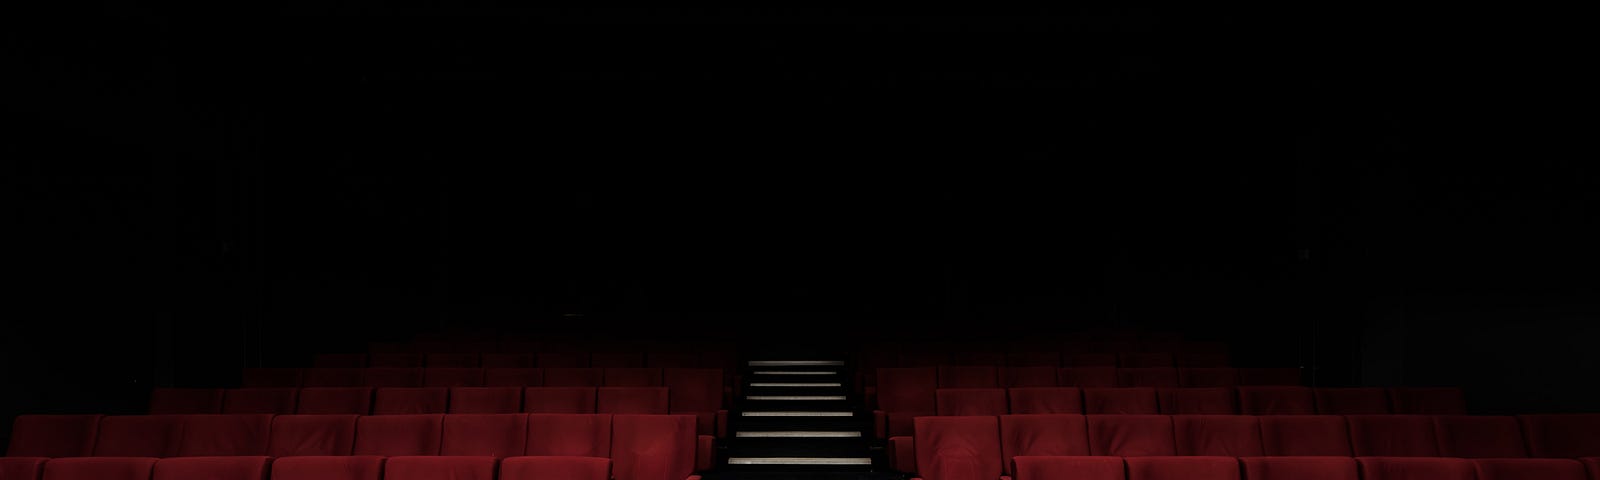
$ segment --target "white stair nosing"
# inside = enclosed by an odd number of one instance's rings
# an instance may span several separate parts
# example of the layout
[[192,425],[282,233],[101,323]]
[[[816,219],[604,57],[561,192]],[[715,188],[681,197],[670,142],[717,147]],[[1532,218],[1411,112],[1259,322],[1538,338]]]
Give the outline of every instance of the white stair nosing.
[[743,411],[740,416],[753,417],[854,417],[854,412],[848,411],[840,412],[818,411]]
[[767,366],[843,366],[845,362],[834,360],[767,360],[765,361],[753,360],[748,362],[748,366],[756,367]]
[[747,400],[766,401],[838,401],[847,400],[846,396],[838,395],[791,395],[787,396],[783,395],[753,395],[745,397]]
[[835,371],[753,371],[752,375],[836,375],[839,373]]
[[744,431],[736,432],[736,437],[749,438],[859,438],[862,436],[860,431],[798,431],[788,430],[786,431]]
[[730,465],[871,465],[871,459],[859,457],[732,457],[727,460]]
[[754,382],[749,385],[752,387],[842,387],[842,383],[814,383],[792,382]]

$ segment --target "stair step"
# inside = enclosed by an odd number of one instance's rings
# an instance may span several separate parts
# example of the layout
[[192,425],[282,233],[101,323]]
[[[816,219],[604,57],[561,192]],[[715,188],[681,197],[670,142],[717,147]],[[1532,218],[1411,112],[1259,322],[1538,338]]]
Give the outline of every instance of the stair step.
[[835,371],[787,371],[763,370],[761,371],[752,371],[752,375],[836,375],[839,373]]
[[796,366],[844,366],[845,362],[834,360],[753,360],[748,362],[748,366],[755,367],[773,367]]
[[756,401],[843,401],[848,398],[843,395],[748,395],[745,399]]
[[729,465],[871,465],[871,459],[866,457],[732,457],[727,460]]
[[751,417],[850,417],[854,416],[854,412],[850,411],[743,411],[740,416]]
[[796,388],[809,387],[843,387],[842,383],[834,382],[753,382],[748,385],[754,387],[792,387]]
[[735,436],[745,438],[861,438],[861,431],[807,431],[787,430],[789,431],[742,431],[736,432]]

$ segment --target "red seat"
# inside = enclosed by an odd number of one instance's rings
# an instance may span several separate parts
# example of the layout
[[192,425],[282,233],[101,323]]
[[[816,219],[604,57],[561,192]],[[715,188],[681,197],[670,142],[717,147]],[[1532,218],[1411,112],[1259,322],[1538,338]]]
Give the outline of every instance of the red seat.
[[1578,460],[1584,464],[1586,469],[1589,473],[1589,480],[1600,480],[1600,457],[1585,457]]
[[1578,461],[1569,459],[1477,459],[1471,461],[1475,470],[1477,480],[1587,480],[1584,465]]
[[597,368],[544,368],[543,386],[554,387],[599,387],[602,383],[603,369]]
[[1297,368],[1237,368],[1239,385],[1252,386],[1299,386],[1303,385],[1301,369]]
[[938,384],[939,388],[994,388],[999,387],[999,375],[997,367],[989,366],[944,366],[938,368],[939,375]]
[[1486,416],[1443,415],[1432,417],[1436,437],[1439,443],[1439,452],[1441,456],[1464,458],[1525,458],[1527,454],[1520,427],[1515,417],[1507,416]]
[[1060,354],[1057,352],[1033,351],[1009,352],[1006,357],[1006,366],[1011,367],[1032,367],[1036,366],[1045,367],[1058,367],[1062,366]]
[[1176,361],[1178,367],[1201,368],[1216,368],[1229,367],[1231,363],[1228,353],[1184,353],[1177,356]]
[[1245,479],[1254,480],[1359,480],[1358,468],[1355,459],[1344,457],[1247,457],[1239,459]]
[[432,353],[425,356],[425,366],[431,368],[480,368],[480,355],[476,353]]
[[239,414],[237,415],[185,415],[183,419],[182,435],[177,456],[188,457],[215,456],[267,456],[270,427],[273,419],[273,414]]
[[1215,456],[1238,457],[1263,455],[1260,427],[1256,417],[1237,415],[1176,415],[1172,417],[1177,454],[1181,456]]
[[1357,457],[1363,480],[1475,480],[1475,471],[1471,462],[1462,459],[1448,458],[1409,458],[1387,457]]
[[379,415],[447,413],[450,389],[442,387],[424,387],[420,388],[376,388],[372,414]]
[[1113,367],[1070,367],[1058,369],[1058,385],[1084,388],[1089,387],[1116,387],[1118,383],[1117,369]]
[[1154,388],[1132,387],[1129,388],[1086,388],[1082,389],[1084,397],[1084,412],[1088,414],[1159,414],[1158,398]]
[[937,369],[932,367],[916,367],[912,368],[878,368],[877,394],[878,410],[874,412],[876,426],[879,437],[912,435],[912,425],[911,419],[919,415],[933,415],[937,413],[936,396],[938,377]]
[[670,397],[667,387],[599,387],[596,393],[596,413],[623,414],[668,414]]
[[524,390],[524,398],[523,411],[529,413],[594,413],[596,406],[596,388],[590,387],[529,387]]
[[177,456],[182,439],[184,415],[145,415],[141,416],[106,416],[101,419],[93,456],[102,457],[151,457],[156,458]]
[[1118,368],[1118,385],[1125,387],[1179,387],[1177,370],[1170,367],[1163,368]]
[[1600,456],[1600,414],[1558,414],[1554,415],[1522,415],[1518,417],[1523,429],[1523,433],[1531,456],[1541,458],[1575,458]]
[[1303,415],[1299,416],[1266,416],[1258,417],[1261,426],[1263,449],[1266,456],[1353,456],[1346,423],[1344,417],[1328,415]]
[[126,457],[100,458],[86,457],[88,458],[60,458],[51,460],[44,465],[43,480],[151,480],[154,467],[158,460],[154,458],[130,458]]
[[203,389],[193,388],[156,388],[151,391],[149,410],[149,414],[215,414],[221,412],[224,390],[207,388]]
[[663,372],[664,384],[669,390],[670,414],[692,414],[697,416],[697,434],[724,436],[725,425],[727,412],[723,407],[723,370],[719,368],[665,368]]
[[567,352],[545,352],[536,354],[535,366],[542,368],[586,368],[590,366],[589,358],[588,354]]
[[363,373],[365,369],[359,368],[310,368],[302,371],[304,387],[348,387],[363,386]]
[[300,389],[298,404],[296,412],[300,414],[349,414],[366,415],[371,412],[372,396],[372,387],[309,387]]
[[524,455],[528,435],[527,415],[519,414],[456,414],[445,416],[442,425],[441,455],[452,456],[486,456],[503,458]]
[[243,373],[242,386],[248,388],[293,388],[302,386],[303,373],[301,369],[293,368],[246,368]]
[[1233,457],[1198,456],[1186,457],[1129,457],[1124,459],[1127,467],[1128,480],[1240,480],[1240,469],[1237,459]]
[[1113,353],[1078,353],[1076,354],[1067,354],[1063,356],[1063,364],[1067,367],[1116,367],[1118,363],[1117,355]]
[[222,413],[229,414],[254,414],[258,413],[277,414],[293,414],[296,410],[298,395],[298,388],[242,388],[240,389],[228,389],[225,393],[223,403]]
[[1029,387],[1008,389],[1009,405],[1009,412],[1013,414],[1083,414],[1083,402],[1081,390],[1075,387]]
[[439,455],[443,414],[427,414],[425,415],[393,415],[363,416],[358,419],[353,455],[410,456],[420,456]]
[[484,370],[479,368],[425,368],[423,375],[423,386],[430,387],[475,387],[484,386]]
[[928,480],[998,480],[1004,473],[998,419],[992,416],[964,416],[960,417],[919,417],[914,420],[916,458],[919,477]]
[[485,368],[532,368],[534,365],[534,355],[525,353],[486,353],[481,356],[481,365]]
[[496,457],[470,456],[395,456],[389,458],[385,465],[384,480],[494,480],[497,461]]
[[316,354],[313,358],[313,368],[363,368],[367,366],[367,354]]
[[1124,368],[1173,368],[1175,364],[1173,355],[1169,353],[1135,353],[1130,352],[1119,354],[1118,366]]
[[602,414],[528,414],[527,419],[527,427],[526,456],[568,456],[611,457],[612,431],[613,416]]
[[409,353],[373,353],[369,355],[369,361],[368,366],[373,367],[396,368],[418,368],[423,366],[423,360],[421,355]]
[[1108,455],[1129,457],[1138,456],[1175,456],[1175,443],[1171,418],[1164,415],[1087,415],[1090,451],[1092,455]]
[[643,353],[633,352],[598,352],[591,354],[589,366],[596,368],[640,368],[645,366],[644,357]]
[[1389,390],[1389,395],[1393,413],[1406,414],[1463,415],[1468,413],[1462,389],[1447,387],[1425,387],[1423,388],[1393,388]]
[[1348,415],[1344,417],[1348,423],[1353,449],[1357,457],[1435,457],[1439,455],[1432,418],[1420,415]]
[[385,458],[380,456],[317,456],[305,457],[278,458],[273,461],[271,469],[271,480],[382,480]]
[[1008,413],[1006,390],[997,388],[941,388],[936,390],[937,415],[952,416],[1004,415]]
[[158,460],[153,469],[152,480],[267,480],[271,458],[264,456],[215,456],[207,457],[173,458]]
[[1016,457],[1014,467],[1016,480],[1122,480],[1126,479],[1124,471],[1125,467],[1123,459],[1118,457],[1066,456],[1034,456],[1032,457]]
[[658,387],[663,385],[663,374],[661,368],[604,368],[603,373],[603,386],[616,387]]
[[423,383],[422,369],[418,368],[367,368],[363,374],[363,386],[378,387],[420,387]]
[[615,480],[683,480],[692,476],[696,465],[698,442],[695,432],[695,418],[690,415],[613,415],[612,457]]
[[279,415],[274,418],[271,425],[267,454],[274,457],[319,456],[343,456],[352,454],[356,431],[357,415]]
[[612,476],[611,468],[612,462],[605,458],[579,457],[518,457],[504,459],[501,463],[499,480],[611,480]]
[[14,421],[6,456],[14,457],[81,457],[92,456],[102,415],[19,415]]
[[1013,459],[1024,456],[1084,456],[1090,454],[1086,418],[1081,415],[1054,414],[1050,415],[1006,415],[1000,417],[1000,438],[1004,467],[1011,472]]
[[1238,374],[1236,369],[1230,368],[1178,368],[1179,385],[1183,387],[1232,387],[1238,385]]
[[449,389],[449,413],[456,414],[494,414],[517,413],[521,412],[523,388],[515,387],[455,387]]
[[1226,387],[1197,387],[1193,388],[1165,388],[1157,389],[1160,411],[1164,414],[1219,415],[1234,415],[1239,413],[1234,389]]
[[492,387],[530,387],[543,386],[544,369],[534,368],[487,368],[485,372],[485,378],[484,385]]
[[1311,389],[1305,387],[1285,386],[1242,386],[1237,388],[1241,413],[1248,415],[1310,415],[1316,413]]
[[45,463],[51,459],[43,457],[0,457],[0,480],[38,480],[43,474]]
[[1050,366],[1014,366],[1001,369],[1004,387],[1052,387],[1057,386],[1057,368]]
[[1390,414],[1389,402],[1384,389],[1380,388],[1318,388],[1313,390],[1318,414],[1356,415],[1377,414]]

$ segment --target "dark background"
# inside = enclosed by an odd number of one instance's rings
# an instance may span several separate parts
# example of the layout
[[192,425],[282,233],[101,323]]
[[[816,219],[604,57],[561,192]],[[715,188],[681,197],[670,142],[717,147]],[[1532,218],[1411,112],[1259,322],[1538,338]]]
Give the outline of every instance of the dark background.
[[1068,8],[1019,10],[779,8],[714,9],[444,8],[398,3],[288,2],[271,11],[219,12],[165,6],[4,15],[4,89],[5,325],[0,412],[137,411],[150,386],[229,385],[243,366],[304,364],[310,352],[347,351],[421,332],[481,328],[579,335],[766,341],[763,329],[807,325],[849,341],[905,335],[935,338],[1013,338],[1094,328],[1154,328],[1232,342],[1239,365],[1309,367],[1317,385],[1462,385],[1479,413],[1596,411],[1595,366],[1597,177],[1577,54],[1559,12],[1383,11]]

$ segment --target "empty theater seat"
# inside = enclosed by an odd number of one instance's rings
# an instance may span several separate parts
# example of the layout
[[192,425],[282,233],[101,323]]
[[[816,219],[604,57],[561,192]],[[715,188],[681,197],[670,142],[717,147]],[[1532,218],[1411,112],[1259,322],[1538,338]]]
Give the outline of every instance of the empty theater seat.
[[664,385],[668,388],[670,413],[697,415],[697,434],[725,436],[725,425],[727,413],[723,408],[723,370],[719,368],[665,368],[663,372]]
[[350,456],[353,450],[358,415],[279,415],[272,419],[267,455],[275,457],[323,456]]
[[271,467],[271,480],[382,480],[383,470],[386,458],[379,456],[318,456],[314,457],[275,458]]
[[139,416],[106,416],[101,419],[93,456],[102,457],[151,457],[156,458],[177,456],[183,433],[184,415],[143,415]]
[[426,368],[423,372],[423,386],[430,387],[473,387],[484,386],[484,370],[477,368]]
[[1364,480],[1475,480],[1475,470],[1471,462],[1461,459],[1447,458],[1362,457],[1357,459]]
[[420,388],[379,388],[375,390],[372,414],[377,415],[446,413],[448,411],[449,389],[441,387],[424,387]]
[[1422,388],[1393,388],[1388,391],[1393,413],[1402,414],[1421,414],[1460,415],[1468,413],[1462,389],[1449,387],[1426,387]]
[[210,457],[172,458],[159,460],[153,468],[152,480],[267,480],[271,458],[264,456],[216,456]]
[[1128,457],[1124,459],[1126,466],[1128,480],[1240,480],[1239,462],[1233,457],[1194,456],[1192,457]]
[[919,477],[928,480],[997,480],[1004,474],[1000,442],[998,418],[991,416],[965,416],[961,417],[920,417],[915,419],[916,471]]
[[1083,414],[1083,400],[1081,390],[1074,387],[1028,387],[1030,388],[1008,388],[1009,412],[1013,414]]
[[212,456],[265,456],[268,451],[269,433],[273,418],[273,414],[243,414],[239,415],[184,415],[182,422],[182,434],[177,455],[185,457]]
[[486,456],[503,458],[524,455],[528,433],[527,422],[527,415],[517,414],[456,414],[445,416],[442,426],[441,455],[452,456]]
[[423,371],[419,368],[367,368],[363,373],[362,386],[379,387],[420,387],[423,383]]
[[99,425],[102,415],[20,415],[14,420],[6,455],[10,457],[81,457],[93,455]]
[[1058,369],[1058,385],[1084,388],[1091,387],[1101,388],[1106,387],[1116,387],[1118,383],[1117,369],[1113,367],[1070,367]]
[[604,368],[602,372],[602,385],[610,387],[657,387],[662,386],[663,382],[662,368]]
[[1340,457],[1246,457],[1239,459],[1244,479],[1252,480],[1359,480],[1358,466],[1354,458]]
[[543,386],[543,380],[544,376],[543,369],[535,368],[487,368],[484,373],[485,377],[484,386],[497,387],[530,387]]
[[1575,458],[1600,456],[1600,414],[1556,414],[1552,415],[1518,415],[1530,456],[1541,458]]
[[1390,457],[1430,457],[1439,456],[1438,443],[1434,435],[1434,427],[1432,417],[1417,415],[1349,415],[1345,417],[1348,425],[1354,453],[1359,457],[1375,456]]
[[1472,461],[1477,480],[1588,480],[1584,465],[1578,461],[1567,459],[1477,459]]
[[1238,374],[1236,369],[1230,368],[1178,368],[1179,386],[1186,387],[1232,387],[1238,385]]
[[1136,456],[1175,456],[1175,443],[1171,418],[1164,415],[1087,415],[1089,437],[1091,454],[1129,457]]
[[624,414],[667,414],[669,410],[670,395],[668,389],[664,387],[599,387],[596,393],[595,413]]
[[292,414],[296,411],[298,395],[298,388],[242,388],[240,389],[227,389],[224,395],[222,413],[229,414]]
[[1242,386],[1237,388],[1241,413],[1248,415],[1308,415],[1316,413],[1313,395],[1310,388],[1293,386]]
[[1118,366],[1124,368],[1171,368],[1175,366],[1173,354],[1167,353],[1120,353],[1118,361]]
[[303,373],[302,369],[292,368],[247,368],[243,370],[242,381],[242,386],[248,388],[292,388],[302,386]]
[[100,458],[88,457],[84,458],[61,458],[51,460],[45,464],[43,480],[151,480],[154,467],[158,460],[154,458],[136,458],[122,457]]
[[316,354],[313,358],[312,368],[362,368],[367,367],[367,354]]
[[1001,368],[1002,382],[1004,387],[1053,387],[1058,385],[1057,372],[1057,367],[1049,366],[1018,366]]
[[1237,368],[1239,385],[1260,386],[1298,386],[1303,385],[1302,374],[1300,368]]
[[940,388],[994,388],[999,387],[999,375],[997,367],[989,366],[945,366],[938,368],[939,374],[938,384]]
[[496,457],[470,456],[395,456],[388,458],[384,468],[384,480],[494,480],[497,461]]
[[533,354],[527,353],[485,353],[480,358],[481,366],[485,368],[533,368],[535,363]]
[[1151,388],[1133,387],[1135,388],[1086,388],[1082,389],[1084,397],[1084,412],[1088,414],[1159,414],[1159,403],[1155,388]]
[[906,436],[912,433],[912,418],[919,415],[935,415],[937,410],[935,390],[937,389],[937,369],[929,367],[917,367],[915,368],[878,368],[877,373],[877,396],[878,410],[874,413],[877,432],[880,438],[886,436]]
[[399,368],[417,368],[423,366],[423,358],[420,354],[404,353],[373,353],[369,355],[369,362],[367,366],[372,367]]
[[501,460],[499,480],[542,480],[553,479],[576,480],[611,480],[612,476],[611,468],[612,464],[611,460],[606,458],[578,457],[517,457]]
[[1000,417],[1000,439],[1004,466],[1010,473],[1013,460],[1022,456],[1085,456],[1091,454],[1088,443],[1087,420],[1083,415],[1006,415]]
[[611,451],[613,427],[613,416],[601,414],[528,414],[527,419],[527,440],[525,444],[526,456],[568,456],[611,457]]
[[1195,388],[1165,388],[1157,389],[1160,413],[1167,414],[1221,415],[1233,415],[1239,412],[1234,388],[1220,387]]
[[479,354],[473,353],[432,353],[425,356],[425,366],[431,368],[476,368],[480,367],[480,359]]
[[1379,414],[1390,414],[1390,404],[1384,389],[1380,388],[1318,388],[1313,391],[1318,414],[1356,415]]
[[948,416],[1003,415],[1008,413],[1006,390],[997,388],[941,388],[936,391],[937,415]]
[[449,413],[456,414],[491,414],[518,413],[522,411],[522,399],[523,389],[518,387],[455,387],[449,389]]
[[1178,375],[1176,369],[1169,367],[1164,368],[1118,368],[1118,385],[1125,387],[1179,387]]
[[206,388],[156,388],[151,391],[149,414],[213,414],[221,412],[224,393],[224,389]]
[[15,479],[26,480],[38,480],[43,473],[45,464],[50,459],[42,457],[0,457],[0,479],[11,480]]
[[363,373],[365,369],[359,368],[310,368],[302,371],[302,386],[307,387],[346,387],[363,386]]
[[1525,458],[1527,454],[1520,427],[1515,417],[1507,416],[1484,416],[1443,415],[1432,417],[1436,437],[1439,444],[1439,452],[1441,456],[1464,458]]
[[1014,467],[1016,480],[1125,480],[1125,465],[1122,457],[1061,456],[1015,457]]
[[612,449],[613,471],[616,480],[684,480],[692,475],[696,467],[698,441],[695,432],[695,418],[690,415],[613,415]]
[[301,414],[349,414],[366,415],[371,412],[372,396],[372,387],[308,387],[300,390],[296,413]]
[[603,369],[595,368],[543,368],[543,386],[552,387],[599,387],[602,383]]
[[596,413],[596,388],[590,387],[529,387],[524,390],[523,397],[523,411],[529,413]]
[[1172,417],[1177,454],[1183,456],[1219,456],[1232,457],[1263,456],[1259,422],[1256,417],[1236,415],[1176,415]]
[[429,414],[427,415],[395,415],[365,416],[358,418],[353,455],[408,456],[420,456],[439,455],[443,414]]
[[1288,416],[1262,416],[1257,418],[1261,426],[1263,450],[1267,456],[1337,456],[1348,457],[1353,456],[1345,417],[1330,415],[1290,415]]

